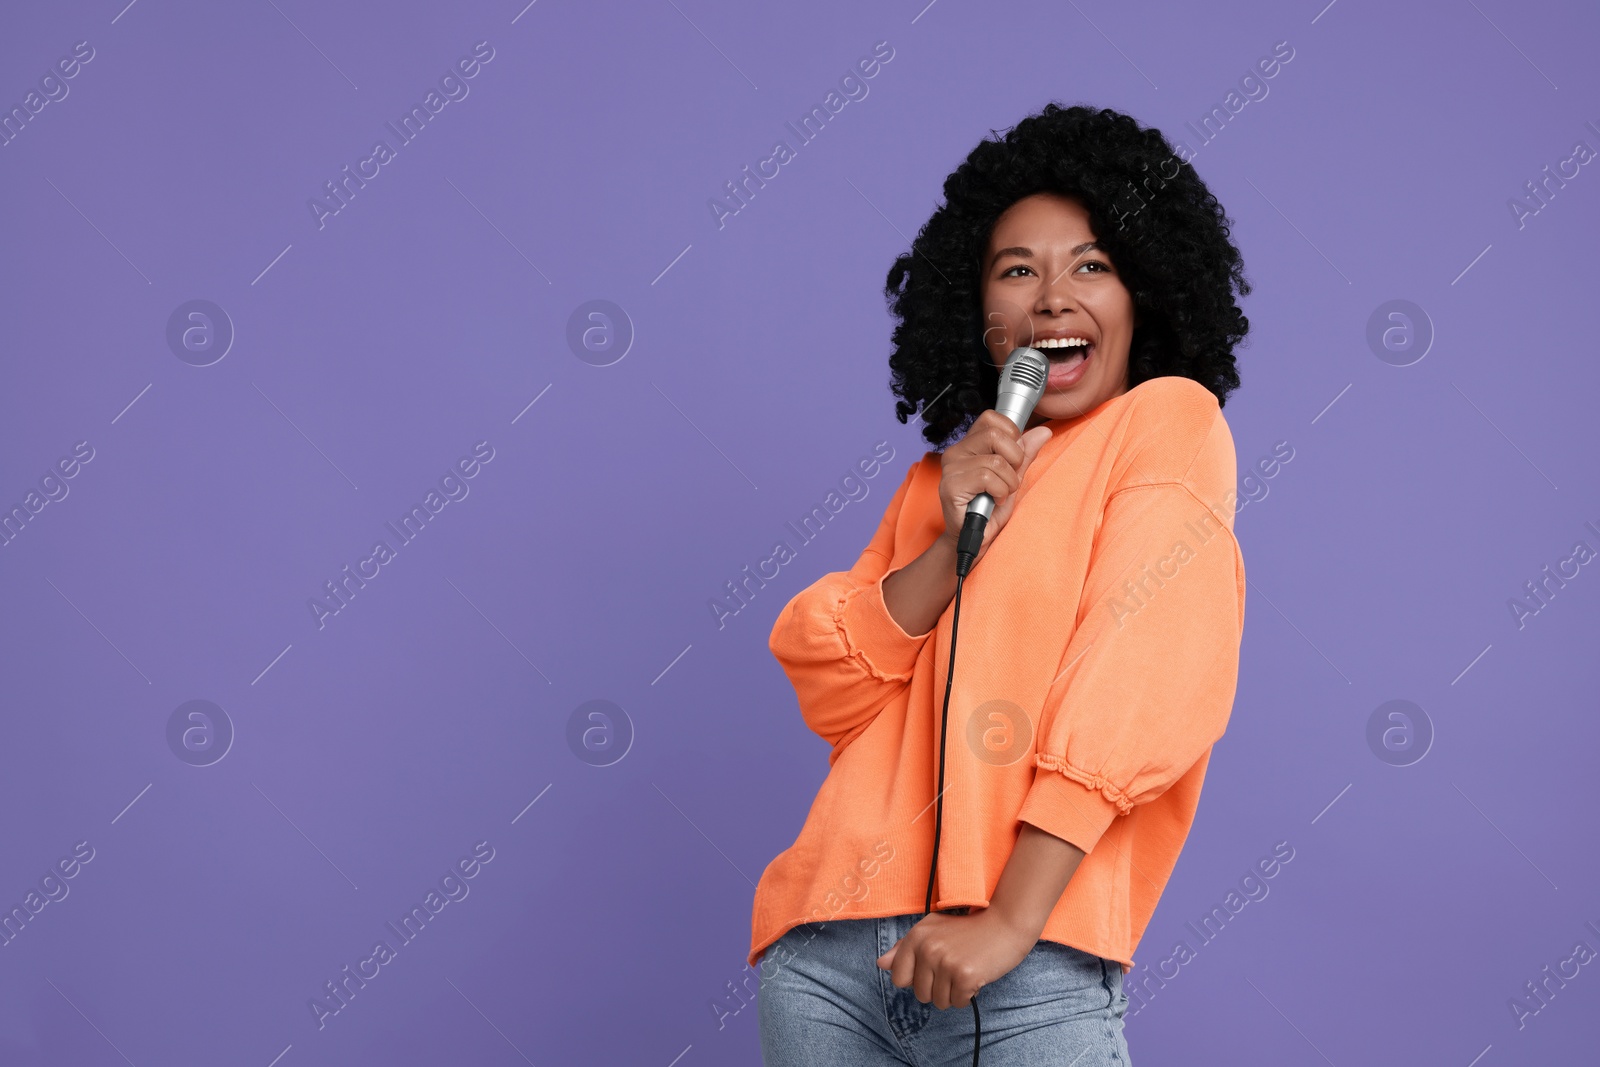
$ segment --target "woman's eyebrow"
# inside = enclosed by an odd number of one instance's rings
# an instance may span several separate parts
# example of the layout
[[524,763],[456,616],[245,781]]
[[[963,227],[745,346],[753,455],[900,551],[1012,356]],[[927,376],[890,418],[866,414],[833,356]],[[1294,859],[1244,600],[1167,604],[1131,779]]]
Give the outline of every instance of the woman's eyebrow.
[[[997,251],[991,262],[996,262],[1000,259],[1009,255],[1024,258],[1034,258],[1033,250],[1025,246],[1011,246]],[[1091,249],[1096,249],[1100,247],[1096,241],[1090,241],[1078,245],[1070,249],[1068,255],[1076,257]]]

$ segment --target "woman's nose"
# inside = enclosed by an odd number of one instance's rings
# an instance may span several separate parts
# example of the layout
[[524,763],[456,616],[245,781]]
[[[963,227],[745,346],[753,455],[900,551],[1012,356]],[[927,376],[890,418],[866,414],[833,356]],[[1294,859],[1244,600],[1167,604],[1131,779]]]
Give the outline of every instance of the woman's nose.
[[1047,275],[1042,279],[1034,308],[1037,312],[1048,311],[1058,313],[1076,305],[1069,276],[1070,267],[1061,271],[1053,278]]

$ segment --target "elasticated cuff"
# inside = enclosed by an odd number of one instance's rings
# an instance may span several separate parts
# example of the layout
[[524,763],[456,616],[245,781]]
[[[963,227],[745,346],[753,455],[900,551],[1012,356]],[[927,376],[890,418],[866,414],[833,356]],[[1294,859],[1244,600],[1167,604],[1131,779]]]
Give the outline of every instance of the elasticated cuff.
[[1131,804],[1109,783],[1071,767],[1064,762],[1047,755],[1039,755],[1035,779],[1018,814],[1018,818],[1074,845],[1086,853],[1092,851],[1115,817],[1131,809]]
[[905,632],[888,611],[884,598],[882,582],[902,567],[887,572],[875,582],[851,589],[842,599],[836,613],[836,623],[852,655],[859,659],[873,675],[888,680],[902,680],[910,676],[921,649],[934,630],[922,635],[911,635]]

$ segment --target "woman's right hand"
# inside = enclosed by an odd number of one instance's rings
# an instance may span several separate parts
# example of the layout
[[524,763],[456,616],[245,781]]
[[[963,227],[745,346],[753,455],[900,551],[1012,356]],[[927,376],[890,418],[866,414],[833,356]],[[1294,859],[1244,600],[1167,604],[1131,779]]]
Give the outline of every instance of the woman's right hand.
[[939,492],[946,528],[942,536],[952,549],[957,544],[966,519],[966,504],[981,493],[987,493],[995,500],[995,507],[986,524],[977,560],[981,560],[993,539],[1006,524],[1015,506],[1022,480],[1031,462],[1052,435],[1049,426],[1041,425],[1022,433],[1010,420],[995,409],[988,409],[976,419],[962,438],[945,449],[941,455],[942,471]]

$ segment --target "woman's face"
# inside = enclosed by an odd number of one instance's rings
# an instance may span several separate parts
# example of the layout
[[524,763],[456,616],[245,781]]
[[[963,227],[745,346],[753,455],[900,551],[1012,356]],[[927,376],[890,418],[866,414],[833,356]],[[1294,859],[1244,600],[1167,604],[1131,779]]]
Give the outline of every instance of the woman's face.
[[[1027,426],[1079,416],[1128,390],[1128,357],[1135,321],[1133,300],[1107,255],[1095,246],[1086,211],[1078,200],[1042,192],[1021,199],[1007,209],[997,221],[984,254],[982,280],[985,346],[995,366],[1002,369],[1011,352],[1020,345],[1036,348],[1050,359],[1050,378]],[[1082,347],[1053,347],[1075,336],[1089,341],[1086,357]]]

